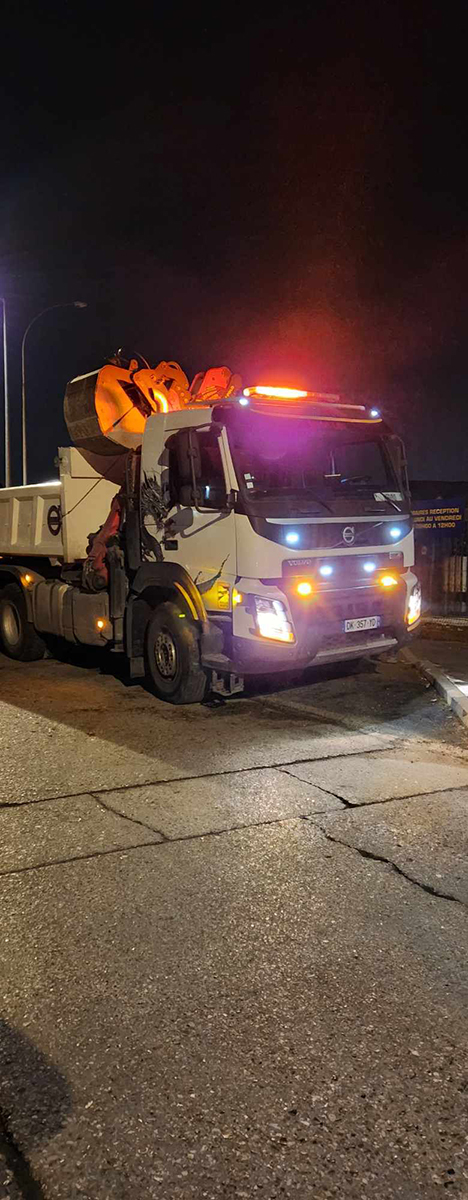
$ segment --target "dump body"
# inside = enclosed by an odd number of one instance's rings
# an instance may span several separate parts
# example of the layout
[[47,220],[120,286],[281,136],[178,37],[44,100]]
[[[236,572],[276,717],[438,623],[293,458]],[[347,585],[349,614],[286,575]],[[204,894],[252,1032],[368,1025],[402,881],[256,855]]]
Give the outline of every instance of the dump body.
[[23,487],[0,489],[0,556],[51,557],[67,564],[85,559],[90,533],[95,532],[105,520],[113,497],[119,489],[119,484],[110,481],[88,463],[77,448],[70,447],[59,450],[59,478],[54,481]]

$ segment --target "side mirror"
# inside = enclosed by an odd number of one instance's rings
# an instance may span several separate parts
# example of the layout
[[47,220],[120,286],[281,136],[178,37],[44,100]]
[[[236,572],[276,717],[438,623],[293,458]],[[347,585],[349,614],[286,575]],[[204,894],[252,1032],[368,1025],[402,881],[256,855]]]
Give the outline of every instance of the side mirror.
[[201,479],[201,459],[200,448],[197,434],[195,430],[189,429],[183,429],[178,432],[176,436],[176,449],[178,470],[180,479],[182,485],[192,485],[193,481]]

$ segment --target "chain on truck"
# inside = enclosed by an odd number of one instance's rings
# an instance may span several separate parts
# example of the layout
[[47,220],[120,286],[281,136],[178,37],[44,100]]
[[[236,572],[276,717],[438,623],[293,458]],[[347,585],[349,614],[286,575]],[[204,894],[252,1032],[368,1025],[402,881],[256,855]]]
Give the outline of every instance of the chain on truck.
[[176,704],[200,701],[209,691],[228,696],[241,691],[246,674],[276,674],[319,664],[381,654],[403,643],[419,623],[421,590],[414,572],[414,545],[404,447],[375,409],[345,402],[341,397],[285,387],[246,386],[225,367],[199,373],[191,385],[178,364],[164,362],[153,368],[141,357],[125,358],[120,352],[101,369],[68,383],[63,407],[72,445],[58,451],[58,478],[48,483],[0,490],[0,641],[4,653],[21,661],[41,658],[52,636],[125,654],[132,677],[148,677],[158,697]]

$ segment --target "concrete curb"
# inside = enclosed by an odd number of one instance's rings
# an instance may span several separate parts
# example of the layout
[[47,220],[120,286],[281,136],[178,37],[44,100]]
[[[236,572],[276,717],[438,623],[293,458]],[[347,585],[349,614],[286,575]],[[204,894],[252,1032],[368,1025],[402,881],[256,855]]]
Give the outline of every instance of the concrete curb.
[[414,651],[404,647],[400,652],[400,656],[407,662],[418,669],[423,676],[433,685],[438,693],[455,713],[460,720],[468,727],[468,698],[451,678],[441,668],[430,662],[417,656]]

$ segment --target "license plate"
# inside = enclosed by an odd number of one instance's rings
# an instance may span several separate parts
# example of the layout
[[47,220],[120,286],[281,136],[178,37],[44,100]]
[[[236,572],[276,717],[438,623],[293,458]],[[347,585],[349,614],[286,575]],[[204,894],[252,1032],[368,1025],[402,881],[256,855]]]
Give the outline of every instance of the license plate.
[[344,622],[344,626],[345,632],[353,632],[374,629],[380,626],[381,622],[380,616],[371,616],[373,617],[351,619]]

